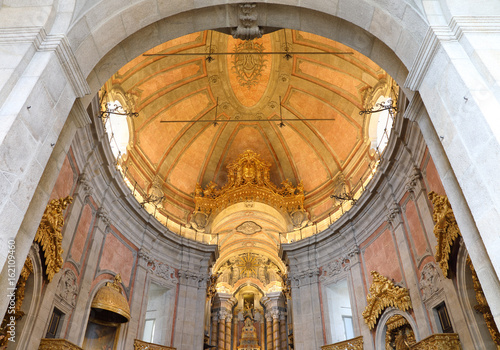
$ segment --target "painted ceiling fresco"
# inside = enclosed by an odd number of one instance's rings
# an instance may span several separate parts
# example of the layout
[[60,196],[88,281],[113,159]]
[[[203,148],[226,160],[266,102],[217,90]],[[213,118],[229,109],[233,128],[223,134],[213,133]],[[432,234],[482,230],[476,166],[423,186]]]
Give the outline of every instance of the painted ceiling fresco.
[[[366,107],[366,95],[382,82],[390,79],[382,69],[367,58],[342,44],[308,33],[289,30],[278,30],[259,39],[243,41],[215,31],[197,32],[165,43],[136,58],[120,69],[104,86],[110,92],[119,92],[128,98],[139,117],[129,119],[130,138],[126,153],[119,160],[127,170],[127,176],[136,187],[148,191],[155,182],[165,196],[161,210],[178,223],[187,223],[194,208],[194,193],[197,183],[204,187],[212,181],[222,187],[227,181],[227,166],[246,150],[252,150],[270,165],[270,178],[277,186],[287,179],[296,186],[302,180],[305,198],[304,204],[313,222],[327,217],[335,202],[330,198],[340,177],[344,178],[349,187],[354,187],[368,174],[375,161],[368,134],[369,117],[361,116],[358,112]],[[287,50],[294,52],[290,57],[280,54],[266,54]],[[337,52],[341,54],[309,54],[319,52]],[[209,52],[213,52],[212,59],[206,59]],[[285,125],[279,126],[282,117]]]

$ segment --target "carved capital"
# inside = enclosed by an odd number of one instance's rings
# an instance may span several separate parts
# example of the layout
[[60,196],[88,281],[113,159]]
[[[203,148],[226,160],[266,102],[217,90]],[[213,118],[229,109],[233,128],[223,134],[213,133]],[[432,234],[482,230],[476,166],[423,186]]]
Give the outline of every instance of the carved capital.
[[108,213],[106,209],[102,207],[101,207],[98,209],[97,216],[104,224],[107,227],[111,225],[111,221]]
[[91,185],[90,178],[88,174],[86,173],[81,173],[78,180],[79,185],[82,192],[81,192],[84,198],[88,198],[87,197],[92,195],[93,189]]
[[412,173],[409,175],[408,180],[405,186],[405,188],[409,193],[412,200],[416,199],[415,198],[417,186],[422,176],[420,169],[417,167],[413,167]]
[[386,217],[388,222],[393,225],[398,223],[395,221],[399,221],[400,217],[401,209],[398,203],[394,202],[393,202],[389,208],[387,209],[387,213]]

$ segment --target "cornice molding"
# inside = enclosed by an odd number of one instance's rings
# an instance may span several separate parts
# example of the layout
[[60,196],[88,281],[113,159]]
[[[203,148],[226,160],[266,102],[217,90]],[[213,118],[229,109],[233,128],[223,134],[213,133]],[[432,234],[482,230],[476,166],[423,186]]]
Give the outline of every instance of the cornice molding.
[[65,73],[67,78],[78,98],[91,93],[90,88],[81,70],[77,60],[71,48],[67,37],[63,34],[48,34],[38,49],[42,52],[47,51],[54,51]]
[[447,26],[430,26],[425,36],[405,82],[404,86],[414,91],[418,91],[423,80],[426,75],[431,64],[435,56],[438,47],[441,42],[452,41],[459,41],[465,33],[500,33],[500,16],[453,16]]

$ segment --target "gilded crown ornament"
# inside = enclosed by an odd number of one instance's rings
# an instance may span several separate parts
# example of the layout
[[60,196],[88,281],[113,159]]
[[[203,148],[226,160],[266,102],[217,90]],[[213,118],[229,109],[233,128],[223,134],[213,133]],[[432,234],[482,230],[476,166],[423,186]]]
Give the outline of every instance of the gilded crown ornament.
[[411,301],[408,290],[402,287],[396,286],[388,278],[381,275],[377,271],[372,271],[371,273],[373,280],[372,284],[371,284],[367,298],[367,305],[362,314],[366,323],[371,331],[374,328],[378,320],[378,318],[387,307],[394,307],[399,309],[402,311],[406,311],[411,308],[412,308]]
[[70,196],[58,199],[51,200],[47,206],[43,215],[35,236],[35,242],[39,243],[44,253],[46,269],[45,268],[46,277],[49,282],[53,279],[54,275],[61,269],[63,262],[62,235],[61,230],[64,224],[63,212],[72,201],[74,199]]
[[215,215],[224,209],[231,205],[241,202],[255,201],[264,203],[289,214],[295,213],[299,211],[306,213],[303,206],[304,198],[304,192],[302,183],[299,183],[295,188],[289,180],[282,181],[282,187],[277,187],[270,179],[270,165],[260,159],[258,154],[248,149],[242,154],[232,163],[227,166],[228,174],[228,181],[223,187],[219,189],[217,184],[211,182],[203,189],[200,184],[196,184],[195,195],[195,210],[192,214],[203,213],[206,215]]

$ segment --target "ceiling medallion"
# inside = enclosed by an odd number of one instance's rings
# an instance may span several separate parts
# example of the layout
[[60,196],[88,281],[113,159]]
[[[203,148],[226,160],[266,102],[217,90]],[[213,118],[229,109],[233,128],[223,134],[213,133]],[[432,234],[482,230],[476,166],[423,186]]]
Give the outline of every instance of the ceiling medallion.
[[236,231],[247,235],[251,235],[262,230],[262,227],[252,221],[247,221],[243,223],[236,228]]
[[[258,84],[260,78],[263,70],[266,66],[264,56],[262,53],[264,50],[264,45],[252,40],[248,40],[235,45],[233,57],[233,65],[232,69],[236,74],[240,85],[245,86],[249,89],[253,86]],[[249,52],[246,54],[238,54],[242,52]]]
[[[224,209],[231,205],[242,202],[259,202],[264,203],[276,209],[291,215],[297,216],[296,212],[303,212],[302,219],[307,220],[308,215],[303,206],[304,198],[304,192],[302,183],[300,182],[295,188],[290,181],[286,180],[282,182],[283,187],[277,187],[270,179],[270,165],[259,159],[259,155],[249,149],[242,154],[232,163],[227,166],[228,172],[228,181],[222,188],[218,189],[218,185],[211,181],[204,190],[201,185],[197,184],[195,191],[195,213],[201,212],[207,215],[215,215]],[[294,226],[299,226],[303,223],[293,222]]]

